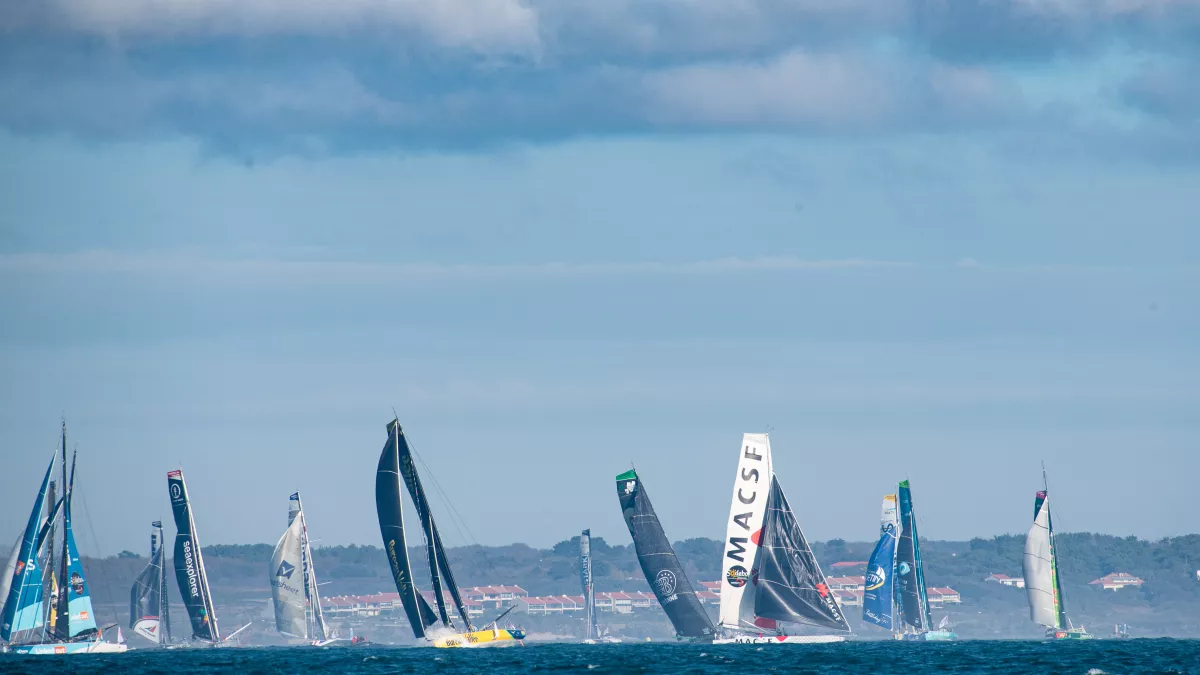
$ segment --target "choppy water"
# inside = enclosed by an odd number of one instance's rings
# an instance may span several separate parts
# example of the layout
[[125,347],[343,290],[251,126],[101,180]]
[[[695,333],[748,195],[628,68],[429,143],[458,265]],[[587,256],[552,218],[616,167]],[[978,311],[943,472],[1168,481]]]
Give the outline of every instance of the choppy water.
[[31,657],[0,655],[0,673],[127,673],[136,675],[194,673],[274,674],[278,673],[431,674],[588,673],[594,675],[604,673],[791,673],[872,674],[925,672],[954,673],[1046,673],[1080,675],[1163,673],[1200,673],[1200,641],[1163,639],[1064,643],[1008,641],[964,641],[952,643],[855,642],[831,645],[759,646],[747,645],[701,646],[666,644],[577,645],[550,644],[463,650],[373,647],[141,650],[113,656]]

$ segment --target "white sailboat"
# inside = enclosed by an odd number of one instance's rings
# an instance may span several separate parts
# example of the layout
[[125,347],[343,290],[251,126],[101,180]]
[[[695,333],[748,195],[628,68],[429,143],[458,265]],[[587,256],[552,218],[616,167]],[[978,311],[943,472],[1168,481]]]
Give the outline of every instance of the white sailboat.
[[849,633],[850,628],[799,526],[773,470],[769,435],[747,433],[743,437],[733,492],[722,565],[726,571],[721,585],[719,626],[724,634],[714,640],[714,644],[737,643],[770,644],[842,642],[845,635],[788,635],[781,626],[781,622],[799,623]]
[[1044,489],[1035,494],[1034,521],[1026,537],[1023,562],[1023,572],[1032,621],[1046,627],[1046,637],[1053,639],[1090,639],[1094,637],[1083,627],[1073,626],[1066,612],[1057,565],[1057,551],[1055,543],[1048,491],[1043,468]]
[[285,636],[301,639],[314,646],[326,646],[339,640],[330,634],[322,612],[307,525],[299,494],[295,492],[289,497],[289,525],[277,544],[270,565],[270,577],[277,630]]

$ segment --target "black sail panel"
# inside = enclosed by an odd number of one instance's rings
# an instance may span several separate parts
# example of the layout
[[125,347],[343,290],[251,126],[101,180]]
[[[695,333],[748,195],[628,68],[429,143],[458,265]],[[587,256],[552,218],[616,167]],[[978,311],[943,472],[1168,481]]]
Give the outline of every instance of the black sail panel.
[[388,424],[388,439],[381,454],[377,469],[376,484],[376,505],[383,543],[395,584],[407,617],[417,639],[425,638],[425,629],[438,621],[433,611],[419,594],[413,583],[411,564],[405,543],[401,486],[400,482],[399,449],[402,438],[402,432],[397,420]]
[[631,470],[616,477],[616,485],[622,512],[633,540],[642,571],[679,636],[685,638],[712,639],[714,631],[713,624],[695,594],[663,530],[645,489],[635,472]]
[[895,577],[899,613],[904,623],[920,631],[930,629],[929,621],[923,602],[924,589],[923,576],[918,550],[919,538],[908,480],[901,482],[898,490],[900,523],[901,529],[897,547]]
[[473,630],[468,614],[452,572],[422,484],[414,464],[411,450],[401,428],[398,438],[399,467],[407,488],[418,514],[426,539],[428,556],[431,573],[431,586],[434,593],[440,616],[444,624],[451,625],[446,610],[442,593],[443,587],[449,592],[456,606],[457,611],[469,630]]
[[756,616],[782,621],[794,622],[847,631],[851,629],[832,593],[828,588],[823,574],[777,481],[772,477],[771,490],[763,525],[754,611]]
[[173,514],[177,530],[174,552],[174,564],[178,586],[190,619],[194,637],[212,642],[220,641],[215,617],[211,615],[211,599],[201,558],[199,542],[193,529],[188,496],[182,473],[177,470],[168,473],[168,482]]

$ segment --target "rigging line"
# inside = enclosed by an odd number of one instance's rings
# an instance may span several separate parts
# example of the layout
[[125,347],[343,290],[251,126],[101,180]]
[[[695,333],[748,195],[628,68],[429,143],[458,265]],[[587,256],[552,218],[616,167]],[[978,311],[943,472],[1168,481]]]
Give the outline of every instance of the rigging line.
[[[88,524],[89,532],[92,538],[93,551],[99,552],[99,545],[86,500],[82,490],[81,489],[80,499],[82,503],[85,518]],[[97,631],[102,632],[103,623],[97,620]],[[119,622],[119,609],[112,609],[118,622]],[[95,561],[99,566],[103,567],[102,558],[96,558]],[[119,603],[112,605],[115,608],[119,608]],[[110,590],[105,583],[104,587],[106,591]],[[97,601],[105,600],[97,596]],[[72,486],[72,490],[76,489]],[[64,591],[60,590],[60,593]]]
[[[450,510],[452,515],[451,520],[459,534],[465,541],[468,537],[489,567],[492,573],[498,576],[499,572],[490,560],[464,520],[438,481],[435,475],[424,460],[413,443],[409,440],[409,448],[424,468],[426,473],[432,480],[436,489]],[[462,535],[465,528],[467,536]],[[484,571],[480,566],[480,572]]]

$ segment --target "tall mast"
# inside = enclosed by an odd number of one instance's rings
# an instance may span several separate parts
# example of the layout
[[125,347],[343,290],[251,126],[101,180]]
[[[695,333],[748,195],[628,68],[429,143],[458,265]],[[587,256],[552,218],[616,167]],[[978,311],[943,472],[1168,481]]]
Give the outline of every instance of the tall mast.
[[62,421],[61,446],[61,468],[63,495],[62,517],[63,521],[62,533],[63,537],[60,568],[58,580],[59,591],[56,610],[55,635],[66,639],[69,635],[69,607],[68,577],[69,553],[66,538],[70,515],[71,494],[72,486],[68,483],[67,462],[67,437],[65,417]]

